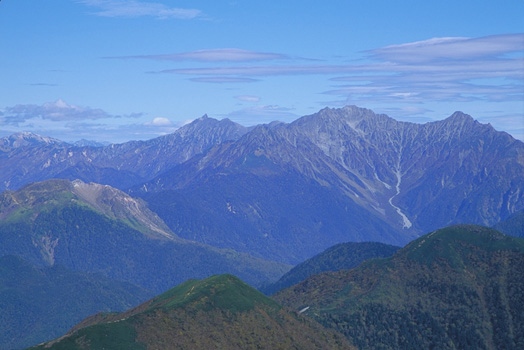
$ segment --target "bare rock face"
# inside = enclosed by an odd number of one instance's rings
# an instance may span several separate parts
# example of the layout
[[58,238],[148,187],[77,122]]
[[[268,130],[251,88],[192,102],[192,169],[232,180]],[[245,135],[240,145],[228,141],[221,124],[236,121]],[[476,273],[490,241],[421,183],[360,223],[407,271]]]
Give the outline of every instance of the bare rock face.
[[[384,213],[390,222],[406,229],[413,228],[423,233],[446,225],[463,222],[472,222],[485,225],[492,225],[523,207],[524,165],[524,144],[505,133],[496,131],[489,125],[481,124],[468,115],[458,111],[445,120],[423,124],[418,124],[396,121],[384,115],[376,115],[372,111],[350,106],[339,110],[325,109],[314,115],[304,117],[286,127],[288,133],[295,140],[302,138],[316,146],[333,162],[351,175],[345,179],[339,174],[340,182],[358,190],[349,193],[355,200]],[[346,179],[356,176],[360,182]]]
[[149,235],[151,237],[173,239],[177,238],[173,234],[160,218],[154,213],[148,209],[144,201],[133,198],[121,191],[110,186],[93,183],[85,183],[79,180],[72,181],[72,192],[94,208],[111,217],[122,220],[126,220],[133,225],[141,225]]

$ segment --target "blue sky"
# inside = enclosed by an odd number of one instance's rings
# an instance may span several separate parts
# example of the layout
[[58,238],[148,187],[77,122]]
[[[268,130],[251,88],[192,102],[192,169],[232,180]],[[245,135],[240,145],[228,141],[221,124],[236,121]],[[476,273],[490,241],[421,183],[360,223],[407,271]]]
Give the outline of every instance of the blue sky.
[[0,137],[20,131],[29,131],[67,141],[86,139],[110,142],[147,139],[172,132],[185,123],[206,114],[217,119],[227,118],[247,126],[278,120],[288,122],[326,107],[340,107],[350,104],[371,109],[399,120],[422,123],[446,118],[458,109],[524,141],[524,0],[474,1],[365,0],[289,1],[275,2],[252,0],[243,1],[79,0],[1,0],[0,8]]

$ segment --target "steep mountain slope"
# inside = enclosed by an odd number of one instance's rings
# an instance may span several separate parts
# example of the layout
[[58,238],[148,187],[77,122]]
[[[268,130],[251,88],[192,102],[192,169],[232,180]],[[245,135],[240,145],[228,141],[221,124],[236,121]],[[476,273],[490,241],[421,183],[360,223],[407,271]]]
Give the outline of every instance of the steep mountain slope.
[[0,195],[0,255],[18,255],[38,266],[50,266],[61,264],[76,271],[100,272],[113,279],[130,282],[157,293],[161,292],[173,285],[194,277],[203,278],[212,274],[229,272],[237,274],[253,285],[258,285],[268,280],[274,280],[287,270],[287,266],[255,258],[229,250],[221,250],[181,239],[168,230],[163,222],[146,208],[141,201],[132,198],[122,192],[107,186],[62,180],[51,180],[29,185],[15,192],[8,191]]
[[85,146],[76,146],[52,139],[29,133],[21,133],[0,139],[0,190],[15,190],[26,184],[53,178],[81,179],[86,182],[96,182],[123,189],[150,179],[156,175],[192,157],[205,151],[214,145],[229,140],[235,140],[249,130],[227,119],[219,121],[203,116],[173,133],[147,141],[135,141],[101,147]]
[[[222,248],[229,248],[249,253],[259,257],[291,264],[299,263],[335,244],[345,241],[387,241],[402,245],[413,237],[392,228],[383,221],[360,207],[347,197],[294,172],[285,172],[272,165],[267,166],[268,161],[262,158],[253,160],[251,164],[243,164],[239,170],[235,169],[228,173],[217,171],[217,174],[200,173],[201,179],[181,189],[142,194],[143,198],[177,235],[184,238],[202,242]],[[170,172],[171,179],[175,179],[176,174]]]
[[354,268],[367,260],[375,258],[384,258],[389,257],[399,250],[399,247],[373,242],[365,242],[359,243],[352,242],[338,244],[311,258],[299,264],[286,273],[276,282],[261,289],[265,294],[272,294],[282,289],[289,287],[302,281],[314,274],[329,271],[336,271]]
[[277,294],[274,299],[296,309],[308,308],[306,313],[324,325],[341,331],[352,343],[361,348],[404,349],[521,349],[524,343],[524,240],[504,235],[490,228],[470,225],[458,225],[435,231],[416,240],[401,250],[391,258],[372,260],[352,270],[318,274]]
[[250,287],[232,275],[213,276],[201,281],[190,280],[143,304],[127,312],[120,314],[98,315],[86,320],[67,335],[52,342],[33,349],[82,349],[86,348],[137,349],[351,349],[350,344],[344,338],[323,329],[317,324],[307,319],[286,311],[273,301]]
[[493,224],[524,208],[524,144],[459,112],[442,121],[423,124],[399,122],[384,115],[378,115],[369,110],[350,106],[340,109],[325,109],[289,124],[259,125],[238,140],[217,145],[208,152],[181,164],[131,191],[135,196],[143,196],[178,236],[254,253],[267,258],[293,263],[297,263],[337,243],[349,241],[376,241],[390,244],[403,245],[422,233],[455,223]]
[[[399,122],[385,115],[378,115],[369,110],[349,106],[341,109],[325,109],[316,114],[301,118],[291,124],[271,129],[279,138],[279,148],[284,141],[298,151],[291,156],[278,155],[281,160],[321,183],[338,188],[365,208],[383,215],[387,221],[398,227],[411,228],[424,232],[454,223],[469,222],[490,226],[524,207],[524,177],[524,144],[505,133],[497,132],[489,125],[480,124],[467,115],[459,112],[442,121],[423,124]],[[275,154],[265,147],[263,152],[275,161]]]
[[123,311],[137,305],[150,297],[151,293],[131,284],[114,281],[103,276],[71,271],[62,266],[58,265],[48,268],[37,268],[19,257],[11,256],[1,256],[0,261],[0,325],[0,349],[18,349],[54,339],[68,331],[72,326],[88,316],[101,311]]

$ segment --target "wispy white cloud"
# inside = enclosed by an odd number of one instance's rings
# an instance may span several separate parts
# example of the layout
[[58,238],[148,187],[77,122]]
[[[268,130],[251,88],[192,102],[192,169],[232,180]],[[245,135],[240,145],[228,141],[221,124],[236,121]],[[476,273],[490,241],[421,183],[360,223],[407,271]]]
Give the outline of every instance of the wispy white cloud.
[[95,109],[87,107],[82,107],[69,104],[60,99],[54,102],[41,105],[27,104],[29,105],[18,105],[10,107],[6,107],[2,112],[0,116],[0,125],[12,125],[17,126],[34,119],[39,119],[54,122],[83,121],[111,118],[131,117],[132,118],[139,117],[140,113],[126,116],[119,116],[111,115],[100,109]]
[[167,117],[155,117],[148,121],[143,121],[143,114],[117,115],[112,115],[100,109],[70,105],[62,100],[41,105],[19,105],[12,107],[7,107],[0,111],[0,134],[7,135],[18,131],[22,129],[46,136],[50,136],[65,141],[74,141],[85,139],[103,142],[117,143],[132,140],[144,140],[171,133],[180,127],[183,123],[174,123]]
[[478,38],[456,37],[435,38],[423,41],[390,46],[368,51],[372,58],[394,62],[403,63],[415,63],[434,62],[439,60],[452,61],[460,61],[483,60],[487,57],[498,57],[510,52],[514,52],[524,47],[524,35],[520,34],[507,34],[505,35],[496,35]]
[[214,76],[212,77],[205,77],[191,78],[190,81],[204,83],[224,84],[229,83],[252,83],[258,81],[258,79],[255,79],[246,77]]
[[235,98],[241,101],[246,102],[258,102],[260,101],[260,97],[259,96],[247,95],[242,95],[238,96],[235,96]]
[[[477,100],[495,101],[523,99],[524,79],[524,34],[508,34],[474,38],[435,38],[424,41],[389,46],[367,51],[367,62],[334,65],[326,64],[304,64],[230,65],[170,69],[159,72],[195,76],[190,80],[202,82],[228,82],[228,77],[233,80],[288,75],[330,75],[332,81],[338,83],[324,93],[364,101],[368,98],[374,100],[420,102],[430,99],[454,101],[468,101]],[[491,80],[489,84],[479,83],[479,80]]]
[[98,9],[93,13],[96,15],[106,17],[122,17],[133,18],[147,16],[154,17],[160,19],[193,19],[202,16],[202,12],[197,9],[189,9],[169,7],[161,3],[132,0],[76,0],[80,3]]
[[65,141],[76,141],[82,139],[92,140],[101,142],[120,143],[132,140],[146,140],[173,132],[181,126],[170,123],[166,125],[154,123],[154,120],[149,122],[135,122],[120,124],[106,123],[102,121],[92,122],[88,121],[80,122],[75,121],[63,124],[55,123],[51,125],[32,125],[24,130],[30,130],[35,133],[53,137]]
[[152,55],[127,56],[117,57],[110,57],[108,58],[125,59],[147,59],[173,61],[189,61],[212,62],[247,62],[273,60],[290,59],[286,55],[274,53],[260,52],[234,48],[221,48],[219,49],[209,49],[187,52],[170,54]]
[[230,75],[245,76],[249,76],[253,77],[258,76],[297,75],[320,74],[341,74],[339,73],[358,71],[358,66],[344,65],[259,65],[257,66],[247,65],[241,66],[228,66],[206,67],[171,69],[161,71],[158,73],[165,73],[191,75],[219,75],[226,76]]
[[251,126],[255,124],[268,123],[275,121],[291,121],[297,119],[300,115],[295,114],[293,109],[275,105],[258,105],[234,111],[226,115],[227,117],[236,122],[246,126]]

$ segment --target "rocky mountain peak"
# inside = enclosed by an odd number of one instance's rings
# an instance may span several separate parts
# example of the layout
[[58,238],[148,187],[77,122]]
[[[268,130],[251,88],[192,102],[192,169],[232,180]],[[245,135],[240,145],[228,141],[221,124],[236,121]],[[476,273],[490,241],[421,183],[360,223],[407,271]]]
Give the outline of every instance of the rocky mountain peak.
[[44,145],[57,144],[62,144],[63,142],[53,138],[49,137],[45,137],[35,134],[31,132],[19,132],[6,137],[0,139],[0,149],[6,150],[23,147],[32,146]]
[[72,192],[96,209],[105,214],[114,218],[128,220],[132,222],[137,222],[149,229],[156,236],[172,239],[174,236],[161,219],[147,208],[145,203],[141,200],[133,198],[125,193],[108,185],[103,185],[95,183],[85,183],[79,179],[72,182]]
[[183,138],[188,137],[193,137],[200,134],[208,136],[212,135],[216,135],[217,139],[225,136],[232,139],[237,139],[248,131],[247,128],[228,119],[227,118],[220,120],[208,117],[207,114],[185,125],[176,131],[175,134]]

